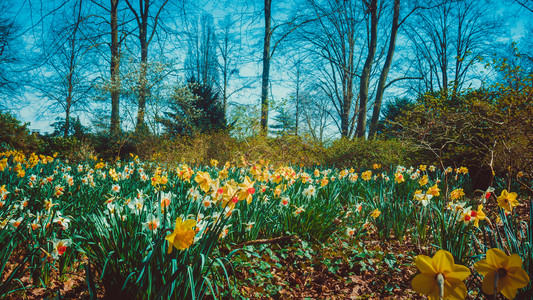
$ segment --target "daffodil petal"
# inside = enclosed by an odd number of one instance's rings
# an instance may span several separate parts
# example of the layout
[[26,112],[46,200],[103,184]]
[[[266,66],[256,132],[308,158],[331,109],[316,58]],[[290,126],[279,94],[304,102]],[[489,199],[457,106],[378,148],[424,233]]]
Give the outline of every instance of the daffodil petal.
[[466,292],[466,287],[462,280],[461,280],[454,278],[446,278],[445,282],[444,295],[444,299],[453,300],[462,300],[466,298],[467,290]]
[[487,263],[486,259],[482,259],[484,260],[479,261],[474,264],[474,268],[475,268],[477,272],[483,276],[486,276],[486,274],[495,270],[494,267],[493,267]]
[[434,288],[438,288],[435,278],[426,274],[422,273],[415,276],[411,282],[413,290],[414,290],[419,293],[426,295],[430,294],[431,292]]
[[460,281],[462,281],[466,279],[471,273],[470,269],[464,266],[455,264],[453,269],[452,273],[447,274],[447,279],[450,278],[456,279]]
[[432,264],[432,258],[428,256],[424,255],[418,255],[415,259],[415,263],[417,267],[421,273],[435,273],[436,270],[434,268]]
[[521,268],[522,266],[522,262],[523,262],[521,258],[518,254],[514,253],[515,254],[510,255],[508,259],[509,259],[507,267],[511,268],[512,267],[516,267]]
[[185,220],[181,225],[181,228],[184,230],[190,229],[195,226],[196,226],[196,220],[192,219],[187,219],[189,220]]
[[182,218],[181,217],[177,217],[175,226],[175,230],[173,231],[175,231],[179,230],[182,222]]
[[526,271],[520,267],[512,267],[507,270],[507,272],[508,272],[506,277],[510,277],[509,278],[512,282],[513,287],[517,288],[522,288],[528,285],[530,281],[530,279]]
[[486,256],[486,260],[487,264],[499,269],[500,268],[508,265],[508,263],[509,257],[501,250],[497,248],[493,248],[488,250]]
[[510,278],[504,278],[498,282],[498,288],[501,288],[501,293],[508,299],[513,299],[516,297],[517,293],[517,288],[514,288],[510,281],[511,281]]
[[450,252],[444,250],[440,250],[436,252],[436,253],[433,257],[433,266],[437,269],[437,273],[442,272],[445,270],[449,270],[449,271],[453,270],[454,262],[453,256],[452,256]]
[[496,272],[492,271],[486,274],[483,279],[482,288],[483,292],[488,295],[493,295],[494,293],[494,279],[495,273]]

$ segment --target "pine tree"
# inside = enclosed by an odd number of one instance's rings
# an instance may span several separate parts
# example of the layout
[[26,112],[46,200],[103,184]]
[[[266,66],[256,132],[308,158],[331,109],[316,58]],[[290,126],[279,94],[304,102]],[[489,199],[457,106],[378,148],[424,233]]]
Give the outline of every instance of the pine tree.
[[165,117],[158,120],[165,128],[166,132],[172,135],[194,135],[199,133],[203,133],[223,130],[227,130],[227,126],[223,107],[217,92],[214,92],[212,87],[207,85],[198,83],[195,78],[190,78],[186,86],[175,88],[172,98],[171,111],[164,113]]

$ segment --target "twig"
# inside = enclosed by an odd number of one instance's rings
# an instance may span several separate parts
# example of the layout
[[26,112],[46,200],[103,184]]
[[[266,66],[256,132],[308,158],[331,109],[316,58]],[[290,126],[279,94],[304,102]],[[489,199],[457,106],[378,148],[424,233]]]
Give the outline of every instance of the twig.
[[292,235],[290,236],[285,236],[269,239],[261,239],[249,241],[238,244],[232,248],[241,248],[245,246],[251,245],[266,244],[271,244],[280,242],[293,240],[297,241],[301,241],[297,235]]

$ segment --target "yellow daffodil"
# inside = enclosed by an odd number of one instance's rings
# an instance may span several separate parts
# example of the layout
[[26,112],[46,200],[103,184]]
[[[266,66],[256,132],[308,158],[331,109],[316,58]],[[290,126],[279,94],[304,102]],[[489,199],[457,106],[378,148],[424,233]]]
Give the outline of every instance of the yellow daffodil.
[[195,177],[195,181],[206,194],[210,189],[212,181],[209,173],[205,172],[198,171]]
[[248,204],[250,204],[253,198],[253,194],[255,193],[254,182],[252,182],[248,176],[246,176],[244,182],[240,184],[239,185],[240,188],[238,198],[239,196],[239,200],[246,200]]
[[[522,260],[518,254],[513,254],[508,256],[501,250],[497,248],[487,250],[486,258],[474,264],[475,269],[484,277],[482,285],[483,292],[490,295],[500,292],[508,299],[514,299],[517,294],[517,290],[528,285],[530,280],[528,274],[522,268]],[[494,290],[496,285],[496,291]]]
[[457,173],[462,174],[468,174],[468,168],[464,167],[460,167],[457,171]]
[[426,175],[424,175],[418,182],[420,186],[423,186],[427,184],[429,180],[428,181],[428,176]]
[[465,196],[465,192],[464,194],[462,187],[461,189],[456,189],[451,192],[450,195],[451,200],[455,200],[459,199],[464,196]]
[[429,194],[433,196],[439,196],[440,194],[440,190],[437,185],[436,183],[435,185],[434,185],[427,190],[426,194]]
[[375,218],[374,219],[380,216],[381,212],[377,209],[376,209],[371,213],[371,217]]
[[362,172],[361,177],[363,180],[367,181],[371,179],[372,171],[368,170],[369,171]]
[[210,162],[211,166],[213,167],[217,167],[219,163],[219,161],[215,159],[211,159]]
[[476,211],[471,211],[471,216],[475,218],[474,222],[474,226],[479,227],[479,221],[482,220],[486,219],[486,216],[484,212],[483,211],[483,205],[479,204],[478,207]]
[[450,252],[444,250],[440,250],[431,258],[425,255],[418,255],[415,259],[416,266],[421,273],[415,276],[412,281],[412,286],[415,291],[421,294],[427,295],[429,300],[439,300],[441,295],[443,299],[453,300],[456,299],[465,299],[467,293],[465,284],[462,282],[470,275],[470,271],[467,267],[455,264],[453,257]]
[[249,171],[251,175],[255,176],[253,177],[255,178],[261,174],[262,173],[261,166],[257,165],[255,165],[251,167]]
[[405,181],[405,179],[403,175],[401,173],[397,172],[395,174],[395,179],[396,183],[401,183]]
[[173,247],[179,250],[183,250],[189,248],[192,244],[196,233],[194,229],[192,229],[196,224],[196,220],[191,219],[183,221],[181,217],[176,218],[176,223],[174,231],[165,238],[169,243],[168,253],[171,254]]
[[510,193],[509,194],[507,190],[503,190],[500,196],[498,198],[497,196],[498,206],[499,206],[509,212],[511,212],[513,208],[514,207],[518,206],[517,195],[515,192]]
[[219,171],[218,174],[220,180],[223,180],[228,178],[228,173],[227,169],[223,169]]

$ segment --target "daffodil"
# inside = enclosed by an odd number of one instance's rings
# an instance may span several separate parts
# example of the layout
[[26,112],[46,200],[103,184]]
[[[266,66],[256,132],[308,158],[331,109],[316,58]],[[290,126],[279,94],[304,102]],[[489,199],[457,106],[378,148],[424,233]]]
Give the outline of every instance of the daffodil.
[[497,196],[498,206],[499,206],[509,212],[511,212],[513,208],[514,207],[518,206],[517,195],[515,192],[510,193],[509,194],[507,190],[503,190],[500,196],[498,198]]
[[418,269],[421,273],[415,276],[412,281],[412,286],[415,291],[421,294],[427,295],[429,300],[446,299],[450,300],[459,299],[465,299],[467,291],[463,281],[470,275],[470,270],[464,266],[455,264],[453,257],[450,252],[444,250],[440,250],[431,258],[425,255],[420,255],[415,258],[415,262]]
[[423,194],[421,190],[416,190],[414,195],[414,199],[420,201],[421,203],[424,207],[428,205],[433,196],[434,195],[428,194]]
[[373,210],[375,211],[372,211],[371,215],[374,219],[380,216],[381,212],[377,209]]
[[306,196],[308,198],[314,197],[316,193],[316,190],[314,186],[313,185],[309,185],[302,193],[302,195]]
[[53,245],[52,258],[56,260],[64,253],[71,244],[72,243],[70,239],[55,239],[52,241]]
[[476,211],[471,211],[471,216],[475,218],[474,222],[474,226],[479,227],[479,221],[482,220],[486,219],[486,216],[484,212],[483,211],[483,205],[479,204],[478,207]]
[[517,290],[528,285],[530,280],[528,275],[522,267],[522,260],[518,254],[513,254],[508,256],[501,250],[497,248],[487,250],[486,258],[474,264],[475,269],[484,277],[482,285],[483,292],[490,295],[500,292],[508,299],[514,299],[517,294]]
[[199,184],[200,188],[206,193],[209,191],[212,180],[211,181],[210,174],[206,172],[204,172],[198,171],[195,177],[195,181]]
[[440,194],[440,190],[437,185],[438,184],[436,184],[432,186],[427,190],[426,194],[429,194],[433,196],[439,196]]
[[190,219],[183,221],[181,217],[176,218],[176,223],[174,231],[165,238],[169,243],[168,253],[171,254],[173,247],[179,250],[183,250],[189,248],[192,244],[194,240],[194,237],[196,233],[194,229],[192,229],[196,224],[196,220]]
[[395,172],[395,179],[396,183],[401,183],[405,181],[405,179],[403,175],[401,173],[397,172],[396,174]]
[[228,173],[227,169],[223,169],[218,172],[218,176],[220,180],[223,180],[228,178]]
[[253,198],[253,194],[255,193],[254,182],[252,182],[248,176],[246,176],[244,182],[240,184],[239,185],[239,200],[246,200],[248,204],[250,204]]
[[368,170],[369,171],[362,172],[361,177],[363,180],[367,181],[371,179],[372,171]]
[[450,198],[453,200],[455,200],[459,199],[464,196],[465,196],[465,194],[462,188],[461,189],[457,189],[453,190],[450,194]]

